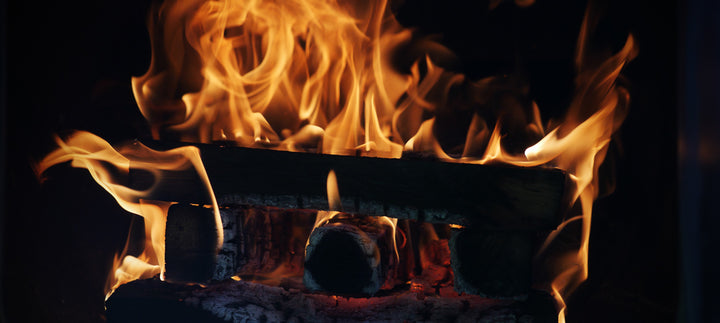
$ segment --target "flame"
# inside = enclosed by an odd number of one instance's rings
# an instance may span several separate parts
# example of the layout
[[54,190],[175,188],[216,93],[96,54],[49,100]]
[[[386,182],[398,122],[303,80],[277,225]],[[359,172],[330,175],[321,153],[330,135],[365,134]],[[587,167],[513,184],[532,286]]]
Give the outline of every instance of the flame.
[[[213,191],[201,160],[199,150],[195,147],[182,147],[166,151],[155,151],[137,142],[124,145],[115,148],[101,138],[87,132],[77,131],[66,139],[55,138],[58,148],[46,156],[43,160],[36,164],[36,173],[40,175],[54,165],[70,161],[72,167],[87,169],[94,180],[113,197],[122,208],[129,212],[142,216],[144,220],[146,241],[142,253],[137,256],[127,255],[127,248],[115,256],[111,273],[106,286],[106,297],[110,296],[117,287],[132,280],[152,277],[159,274],[164,280],[165,226],[168,209],[175,202],[165,201],[152,201],[144,199],[163,181],[162,172],[194,168],[204,183],[214,209],[215,219],[219,229],[218,251],[223,241],[220,215]],[[131,169],[140,169],[151,173],[155,180],[148,189],[136,189],[124,184],[117,171],[127,176]]]
[[[155,137],[167,133],[179,135],[181,139],[194,142],[233,141],[242,146],[255,146],[296,151],[301,150],[335,154],[398,158],[406,151],[429,153],[445,161],[481,164],[508,164],[522,167],[543,166],[567,170],[572,182],[570,203],[582,205],[582,216],[568,219],[551,234],[540,250],[543,254],[570,222],[581,221],[581,243],[576,253],[561,259],[549,289],[557,296],[560,316],[564,320],[564,300],[588,275],[587,264],[592,205],[598,193],[597,174],[612,136],[624,119],[630,95],[616,83],[622,67],[636,55],[634,39],[630,36],[621,51],[597,65],[590,64],[586,47],[595,18],[588,7],[578,40],[576,94],[562,122],[552,121],[543,126],[539,107],[533,102],[523,102],[524,93],[507,78],[494,77],[474,82],[436,66],[432,59],[452,56],[441,46],[430,41],[421,45],[427,54],[413,63],[408,72],[393,68],[392,55],[412,42],[412,32],[401,27],[387,8],[387,1],[290,0],[281,2],[241,0],[195,1],[165,1],[150,24],[153,49],[152,65],[144,76],[133,79],[134,93],[141,110],[151,123]],[[474,110],[461,147],[451,147],[441,139],[448,116],[457,112],[456,97],[467,97]],[[318,213],[316,227],[331,219],[340,208],[335,176],[332,172],[327,181],[331,211]],[[535,1],[514,1],[519,6],[530,6]],[[491,8],[500,2],[491,1]]]
[[[326,223],[337,215],[342,211],[342,206],[340,198],[338,185],[337,182],[337,177],[333,169],[328,174],[326,186],[328,201],[328,205],[329,207],[327,211],[318,211],[313,229],[321,226]],[[307,242],[306,245],[307,248]]]
[[[637,54],[632,35],[619,52],[594,66],[588,58],[587,39],[594,24],[588,7],[578,40],[576,94],[563,120],[542,121],[539,108],[510,77],[493,77],[473,82],[460,74],[444,70],[435,63],[453,55],[442,46],[429,41],[419,42],[425,52],[404,71],[393,66],[394,53],[417,44],[411,30],[401,27],[388,9],[388,1],[300,0],[271,1],[251,0],[170,0],[153,9],[150,19],[152,58],[147,74],[132,79],[133,94],[156,139],[166,136],[192,142],[232,141],[240,146],[390,158],[400,158],[405,151],[429,153],[445,161],[481,164],[507,164],[522,167],[542,166],[566,169],[572,181],[570,205],[581,205],[583,214],[565,220],[546,240],[539,252],[543,255],[570,223],[581,222],[581,243],[576,250],[557,259],[548,288],[556,297],[560,321],[564,321],[565,298],[588,277],[588,248],[593,202],[598,194],[598,170],[605,157],[612,136],[624,119],[630,95],[616,82],[624,65]],[[85,167],[125,210],[144,216],[151,243],[138,258],[125,257],[113,281],[113,288],[127,280],[163,272],[162,245],[155,240],[168,210],[166,202],[142,201],[148,191],[137,191],[114,182],[103,161],[125,171],[132,165],[158,174],[155,170],[194,166],[204,179],[211,197],[213,193],[196,149],[187,147],[165,152],[152,151],[139,144],[114,150],[109,144],[89,134],[79,133],[65,142],[58,140],[60,148],[40,163],[40,171],[57,163],[72,160],[75,167]],[[341,209],[336,175],[331,171],[327,180],[329,211],[318,212],[315,228],[333,218]],[[443,139],[449,120],[463,111],[470,111],[464,141],[459,145]],[[514,1],[517,6],[530,6],[535,1]],[[218,209],[213,195],[213,205],[219,225]],[[394,227],[396,219],[382,218]],[[501,2],[493,0],[491,8]]]
[[[141,111],[150,123],[156,138],[166,132],[175,133],[184,141],[199,142],[232,141],[241,146],[257,146],[291,150],[319,150],[324,153],[398,158],[402,155],[403,139],[411,137],[422,121],[419,117],[423,109],[433,108],[424,99],[443,72],[426,59],[428,73],[422,78],[417,61],[409,73],[402,73],[391,67],[392,54],[410,42],[412,32],[402,28],[389,11],[385,0],[353,3],[329,0],[295,0],[279,2],[243,0],[195,1],[165,1],[150,21],[153,55],[148,73],[132,80],[134,94]],[[439,45],[433,45],[436,56],[451,55]],[[402,126],[397,125],[399,119],[406,120]]]
[[[567,171],[573,183],[571,205],[578,203],[582,206],[582,215],[567,219],[550,234],[540,249],[539,254],[544,253],[557,236],[566,228],[569,222],[582,221],[580,246],[576,251],[562,257],[557,262],[550,288],[557,301],[560,322],[565,322],[565,300],[588,276],[588,254],[593,202],[598,197],[598,170],[605,158],[612,135],[617,131],[626,115],[629,98],[628,92],[616,83],[624,66],[638,54],[633,36],[629,35],[623,48],[597,66],[590,66],[585,60],[587,39],[589,32],[589,20],[591,13],[588,9],[578,41],[578,56],[576,63],[579,74],[576,80],[577,91],[563,122],[535,144],[525,149],[524,154],[513,154],[503,149],[504,136],[501,132],[503,119],[497,121],[481,158],[470,157],[469,147],[486,138],[487,125],[477,114],[473,116],[461,158],[455,158],[446,153],[438,141],[434,131],[435,118],[426,120],[415,135],[406,142],[404,149],[408,151],[432,152],[436,156],[446,161],[481,164],[498,163],[524,167],[541,166],[556,167]],[[542,132],[538,106],[533,102],[530,118],[526,128],[534,132]]]

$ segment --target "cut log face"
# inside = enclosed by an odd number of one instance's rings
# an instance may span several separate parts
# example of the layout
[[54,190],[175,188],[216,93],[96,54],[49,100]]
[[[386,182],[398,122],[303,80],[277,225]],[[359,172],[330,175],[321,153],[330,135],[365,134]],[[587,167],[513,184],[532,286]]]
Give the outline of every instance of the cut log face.
[[304,276],[303,280],[306,287],[314,291],[324,291],[339,295],[373,295],[380,290],[390,276],[394,276],[394,271],[396,267],[394,240],[392,236],[393,230],[389,223],[385,223],[380,219],[372,217],[340,214],[327,223],[313,230],[309,238],[305,253]]
[[534,234],[525,232],[501,232],[481,231],[470,229],[454,229],[449,242],[451,254],[451,264],[454,275],[454,289],[459,292],[496,298],[524,299],[530,290],[532,274],[532,258],[534,250]]
[[363,293],[372,295],[379,290],[384,275],[379,268],[379,251],[377,245],[365,234],[353,226],[338,224],[317,228],[311,236],[311,241],[306,250],[307,258],[305,264],[304,284],[311,290],[324,290],[339,294]]
[[179,282],[205,282],[213,277],[216,267],[216,259],[218,236],[213,209],[198,206],[175,204],[170,207],[166,224],[165,248],[165,276],[168,281]]

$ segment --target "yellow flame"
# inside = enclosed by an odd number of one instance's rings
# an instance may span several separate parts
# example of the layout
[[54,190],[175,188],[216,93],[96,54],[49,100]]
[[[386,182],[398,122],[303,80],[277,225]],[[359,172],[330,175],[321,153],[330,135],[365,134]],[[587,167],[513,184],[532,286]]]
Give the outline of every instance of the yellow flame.
[[[431,107],[423,100],[443,72],[426,59],[428,71],[423,78],[416,63],[409,74],[396,71],[390,61],[393,53],[411,40],[412,32],[399,26],[387,7],[387,0],[350,2],[329,0],[290,0],[281,2],[242,0],[201,1],[165,1],[150,24],[153,55],[148,73],[132,80],[134,94],[141,111],[151,124],[155,137],[165,130],[178,133],[183,140],[196,142],[233,141],[242,146],[266,145],[291,150],[305,149],[294,141],[308,139],[308,131],[324,139],[313,147],[326,153],[398,158],[402,155],[401,137],[409,138],[422,122],[417,111]],[[434,45],[439,56],[447,53],[438,45]],[[416,125],[406,124],[397,128],[399,118]]]
[[331,170],[328,175],[326,183],[327,195],[328,200],[329,210],[325,211],[324,210],[318,211],[315,223],[312,230],[326,223],[342,211],[342,205],[340,201],[339,189],[338,187],[336,174],[335,174],[334,170]]
[[[434,64],[428,55],[414,63],[408,72],[399,72],[390,65],[391,54],[411,41],[412,32],[401,27],[387,9],[387,1],[290,0],[281,2],[245,0],[208,1],[166,1],[151,25],[153,61],[145,76],[132,80],[138,104],[157,134],[162,130],[176,132],[185,140],[195,141],[232,140],[243,146],[269,145],[274,148],[292,150],[317,149],[324,153],[399,158],[403,151],[429,152],[446,161],[482,164],[499,163],[524,167],[547,166],[565,169],[573,182],[572,203],[579,202],[584,210],[581,218],[569,219],[549,236],[542,249],[547,247],[568,222],[582,220],[582,242],[576,254],[552,285],[561,300],[587,277],[587,254],[593,201],[597,194],[597,171],[604,158],[611,137],[624,119],[628,93],[615,83],[622,67],[635,56],[634,39],[629,37],[624,48],[598,66],[588,65],[586,45],[591,26],[589,7],[581,28],[577,54],[577,92],[562,123],[553,129],[543,128],[538,106],[532,103],[525,115],[497,114],[497,120],[488,120],[476,113],[471,121],[460,157],[444,151],[436,135],[438,118],[431,115],[439,109],[447,109],[450,91],[468,85],[477,92],[486,90],[489,81],[468,82],[463,75],[446,72]],[[544,137],[521,154],[508,152],[504,149],[505,124]],[[437,56],[448,55],[446,50],[434,43],[426,43],[423,48]],[[339,200],[339,193],[328,183],[329,201]],[[319,215],[316,225],[334,216],[331,211]],[[518,6],[532,5],[533,1],[515,1]],[[564,302],[559,302],[560,314],[564,313]]]
[[[538,107],[533,103],[516,115],[509,113],[495,115],[496,120],[487,119],[483,114],[474,113],[460,150],[445,152],[438,138],[439,111],[453,108],[448,101],[452,90],[471,88],[473,98],[488,88],[489,81],[470,82],[462,75],[445,71],[430,59],[451,55],[442,46],[429,42],[422,44],[428,54],[414,62],[408,71],[397,71],[391,62],[393,53],[412,42],[412,32],[401,27],[389,11],[386,0],[369,1],[309,0],[265,1],[255,0],[168,0],[156,9],[150,21],[152,60],[146,75],[132,79],[133,92],[142,114],[146,117],[156,138],[167,132],[179,135],[182,140],[195,142],[234,141],[239,145],[291,150],[319,151],[323,153],[398,158],[406,151],[429,152],[446,161],[482,164],[499,163],[525,167],[537,166],[556,167],[567,171],[573,183],[570,204],[581,203],[582,216],[566,219],[547,239],[540,250],[542,254],[569,222],[581,221],[581,242],[577,251],[561,258],[549,288],[557,299],[559,320],[564,322],[565,299],[588,275],[588,255],[592,205],[597,195],[597,174],[612,136],[624,119],[629,96],[616,82],[621,70],[636,54],[634,39],[630,36],[622,50],[596,66],[588,64],[586,45],[591,24],[587,11],[578,40],[576,94],[562,123],[555,127],[543,127]],[[98,183],[115,197],[123,208],[146,218],[146,223],[164,223],[168,205],[161,202],[141,201],[152,189],[137,191],[114,182],[102,160],[124,170],[134,167],[145,169],[158,176],[160,170],[193,166],[206,181],[219,225],[217,206],[197,151],[189,148],[164,152],[122,148],[116,151],[101,139],[82,133],[65,142],[58,140],[60,148],[41,163],[40,171],[56,163],[72,160],[73,166],[87,168]],[[130,278],[162,273],[162,246],[154,246],[137,258],[126,257],[118,267],[128,269],[117,275]],[[543,138],[520,154],[507,151],[504,145],[508,125]],[[318,212],[315,227],[333,218],[341,208],[336,176],[331,171],[327,185],[330,211]],[[160,224],[153,224],[147,231],[153,246]],[[531,5],[534,1],[514,1],[519,6]],[[384,218],[395,228],[396,219]]]
[[[107,297],[120,285],[136,279],[153,277],[164,272],[165,228],[167,213],[172,201],[150,201],[145,199],[163,180],[161,172],[194,168],[200,176],[211,200],[219,235],[218,242],[218,251],[223,241],[222,225],[216,199],[200,157],[199,150],[195,147],[182,147],[166,151],[156,151],[136,142],[115,148],[99,137],[87,132],[77,131],[64,140],[56,136],[57,148],[36,165],[36,171],[39,176],[51,166],[70,161],[73,167],[87,169],[95,181],[112,196],[122,208],[129,212],[142,216],[144,220],[146,241],[142,253],[138,256],[127,255],[126,250],[115,257],[113,268],[107,284]],[[149,188],[141,190],[129,187],[118,180],[113,171],[118,170],[127,175],[131,169],[141,169],[153,174],[155,180]]]

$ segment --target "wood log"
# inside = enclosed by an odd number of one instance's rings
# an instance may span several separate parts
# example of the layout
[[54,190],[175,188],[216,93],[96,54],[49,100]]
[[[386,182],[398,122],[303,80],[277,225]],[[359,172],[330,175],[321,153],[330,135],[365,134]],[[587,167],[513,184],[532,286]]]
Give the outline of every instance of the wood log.
[[[455,224],[494,230],[552,230],[560,223],[564,202],[564,189],[568,178],[563,170],[548,168],[528,168],[454,163],[424,160],[340,156],[199,144],[193,144],[199,148],[216,196],[233,196],[233,204],[270,206],[288,209],[328,210],[325,187],[328,172],[333,169],[337,175],[344,213],[384,216],[428,222]],[[197,175],[192,171],[163,173],[166,184],[156,189],[148,199],[207,204],[207,194],[199,190],[192,191],[186,187],[198,187]],[[169,149],[183,144],[151,141],[147,144],[154,149]],[[147,172],[135,172],[132,183],[147,183]],[[188,182],[196,186],[183,186]]]
[[213,209],[201,206],[174,204],[169,209],[166,223],[165,242],[165,277],[168,281],[181,282],[204,282],[212,278],[216,270],[217,256],[216,258],[218,236]]
[[536,233],[520,231],[483,231],[466,228],[461,229],[453,229],[449,244],[451,255],[451,265],[454,276],[454,288],[458,292],[496,298],[525,299],[529,293],[532,281],[532,259],[535,249]]
[[304,276],[303,280],[306,287],[312,291],[325,291],[337,295],[375,295],[383,285],[393,287],[391,283],[385,284],[395,277],[394,271],[397,266],[395,243],[392,225],[385,219],[374,217],[344,214],[340,213],[326,223],[314,229],[310,235],[305,251]]
[[[227,279],[234,275],[247,276],[261,276],[266,275],[268,279],[295,276],[301,277],[303,272],[304,248],[315,219],[315,213],[301,210],[286,210],[262,207],[247,207],[227,204],[220,209],[220,213],[223,226],[224,239],[221,249],[217,250],[217,230],[212,210],[206,206],[198,205],[175,204],[169,208],[166,229],[165,251],[166,265],[165,278],[170,281],[203,283]],[[278,277],[269,277],[272,273]]]
[[557,322],[557,315],[552,297],[543,291],[533,291],[525,301],[487,299],[476,295],[425,295],[406,290],[387,295],[368,298],[346,297],[308,293],[298,289],[289,289],[242,281],[223,281],[205,287],[170,284],[153,279],[133,282],[120,287],[106,302],[108,322],[155,322],[162,321],[187,322],[402,322]]
[[[415,241],[423,232],[401,233],[398,237],[400,260],[395,263],[389,226],[373,217],[344,214],[333,222],[319,228],[311,235],[311,231],[316,217],[315,212],[229,205],[220,209],[225,240],[219,253],[215,255],[216,228],[211,210],[203,206],[173,205],[169,211],[166,229],[166,278],[170,281],[204,283],[227,279],[234,275],[276,286],[283,284],[302,288],[302,279],[310,290],[321,290],[339,294],[375,294],[384,285],[383,289],[388,289],[398,283],[407,281],[409,277],[424,277],[429,286],[442,285],[449,278],[458,292],[496,298],[521,299],[527,295],[531,285],[532,259],[539,233],[522,231],[488,231],[468,228],[453,229],[448,242],[452,272],[447,272],[445,260],[429,261],[421,265],[419,253],[424,252],[433,258],[432,253],[443,252],[443,248],[420,251],[434,245]],[[305,252],[308,238],[310,253]],[[412,223],[401,221],[407,228]]]

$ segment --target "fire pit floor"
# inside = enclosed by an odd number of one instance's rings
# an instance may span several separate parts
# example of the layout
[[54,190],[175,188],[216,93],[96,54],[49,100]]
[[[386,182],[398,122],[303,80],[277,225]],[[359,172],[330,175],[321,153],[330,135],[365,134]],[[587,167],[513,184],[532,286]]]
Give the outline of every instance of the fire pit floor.
[[151,279],[129,283],[119,288],[106,302],[108,322],[170,321],[179,322],[342,322],[548,322],[558,321],[551,297],[543,292],[532,292],[526,301],[498,300],[471,295],[458,295],[449,286],[429,294],[408,289],[392,291],[385,294],[367,298],[337,296],[307,292],[299,288],[278,287],[253,282],[229,280],[215,283],[206,287],[173,284]]

